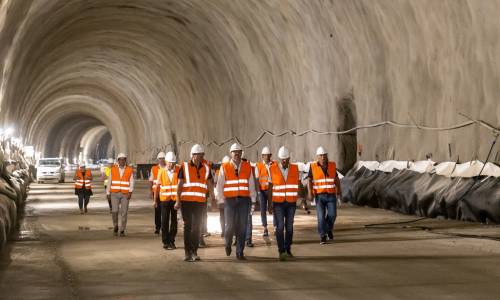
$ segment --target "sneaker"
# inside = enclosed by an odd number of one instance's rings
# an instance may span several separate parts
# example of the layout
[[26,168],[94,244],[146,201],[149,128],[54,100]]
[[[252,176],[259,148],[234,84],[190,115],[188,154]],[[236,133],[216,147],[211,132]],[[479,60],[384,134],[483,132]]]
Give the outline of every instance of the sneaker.
[[189,262],[194,262],[195,260],[190,254],[186,254],[188,255],[185,255],[184,261]]
[[251,248],[254,247],[254,243],[253,245],[252,241],[247,241],[246,244],[246,246]]
[[171,250],[170,247],[171,246],[167,244],[163,244],[163,249],[167,250]]
[[266,227],[264,230],[263,237],[268,237],[269,235],[268,229]]
[[174,242],[170,243],[170,247],[172,248],[172,250],[178,249],[177,248]]
[[327,235],[323,236],[322,235],[320,242],[320,244],[326,244],[327,241],[326,236]]
[[118,226],[114,227],[114,235],[117,236],[118,234],[118,227],[116,227]]
[[196,261],[200,261],[201,259],[197,254],[197,252],[195,252],[191,255],[192,259],[194,259]]
[[225,249],[226,256],[230,256],[232,251],[232,250],[231,246],[226,246]]
[[331,240],[335,239],[334,238],[333,232],[331,231],[329,232],[328,233],[328,238]]
[[125,236],[125,232],[124,231],[120,231],[120,236],[123,237]]
[[279,260],[282,261],[286,261],[288,257],[288,256],[286,252],[283,252],[279,254]]

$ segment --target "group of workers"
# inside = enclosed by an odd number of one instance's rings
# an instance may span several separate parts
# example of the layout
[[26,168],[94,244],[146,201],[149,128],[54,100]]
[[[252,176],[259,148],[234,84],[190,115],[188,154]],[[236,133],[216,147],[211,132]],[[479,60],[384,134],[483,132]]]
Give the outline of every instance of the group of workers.
[[[264,237],[269,236],[267,213],[272,214],[279,259],[284,260],[292,258],[293,226],[301,179],[298,165],[290,162],[290,152],[285,146],[281,147],[278,152],[279,161],[273,161],[269,147],[264,147],[261,153],[262,159],[253,166],[244,158],[242,146],[236,143],[230,146],[230,157],[225,157],[220,165],[213,164],[204,159],[204,148],[196,143],[191,149],[191,159],[178,165],[176,155],[172,152],[158,154],[158,164],[151,169],[150,183],[151,196],[155,210],[155,233],[161,233],[163,247],[168,250],[176,249],[175,240],[177,232],[177,211],[181,211],[184,227],[184,241],[185,261],[199,261],[198,249],[202,240],[202,229],[206,224],[207,204],[211,201],[213,206],[218,205],[221,217],[222,236],[225,240],[225,254],[230,257],[234,244],[237,260],[245,260],[244,250],[246,245],[251,246],[251,214],[254,204],[259,200]],[[336,217],[337,204],[341,201],[341,187],[337,174],[335,162],[328,160],[328,154],[323,147],[319,147],[316,152],[317,160],[310,163],[307,184],[308,188],[307,198],[316,202],[318,229],[321,245],[334,238],[333,230]],[[127,165],[127,156],[121,152],[117,157],[117,163],[110,167],[106,189],[107,198],[110,204],[115,235],[125,236],[128,207],[134,188],[133,169]],[[75,190],[79,196],[78,191],[91,186],[91,173],[81,167],[75,175]],[[81,213],[86,213],[86,197],[81,197],[84,207]]]

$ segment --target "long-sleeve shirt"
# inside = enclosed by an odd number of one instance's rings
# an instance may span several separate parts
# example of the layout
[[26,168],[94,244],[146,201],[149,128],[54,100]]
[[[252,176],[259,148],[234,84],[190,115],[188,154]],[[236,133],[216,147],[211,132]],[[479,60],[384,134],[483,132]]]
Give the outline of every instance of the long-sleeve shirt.
[[[132,193],[134,189],[134,175],[133,173],[130,177],[129,182],[129,193]],[[118,167],[120,176],[122,178],[125,171],[125,167]],[[111,194],[110,188],[111,184],[108,184],[106,188],[106,194],[109,195]],[[111,175],[111,171],[108,177],[108,182],[111,183],[111,179],[109,178]]]
[[[217,184],[216,186],[218,202],[223,203],[225,199],[224,195],[225,175],[224,174],[223,168],[221,166],[217,180]],[[250,196],[252,203],[256,203],[256,195],[255,180],[253,175],[251,175],[249,179],[249,190]],[[236,165],[232,159],[230,162],[234,169],[238,171],[239,174],[239,169],[241,165],[242,164]]]

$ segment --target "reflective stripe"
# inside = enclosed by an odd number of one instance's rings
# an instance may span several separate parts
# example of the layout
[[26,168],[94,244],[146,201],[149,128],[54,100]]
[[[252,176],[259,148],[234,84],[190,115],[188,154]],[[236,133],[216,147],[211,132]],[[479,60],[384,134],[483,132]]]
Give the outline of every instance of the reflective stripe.
[[325,179],[314,180],[311,182],[316,183],[322,183],[328,182],[332,182],[336,181],[332,178],[327,178]]
[[298,193],[296,192],[273,192],[273,196],[282,197],[287,197],[287,196],[291,197],[298,196]]
[[162,196],[176,196],[176,193],[172,192],[163,192],[159,194]]
[[175,189],[176,191],[177,187],[178,186],[173,186],[175,185],[171,186],[160,186],[160,189],[170,190]]
[[225,181],[225,184],[229,184],[228,185],[232,184],[236,184],[240,183],[247,184],[248,182],[248,180],[246,179],[240,179],[238,180],[231,180]]
[[298,189],[298,185],[280,185],[278,186],[274,186],[273,189],[274,190],[291,189]]
[[207,184],[197,183],[198,182],[195,182],[191,183],[186,183],[182,186],[185,187],[194,187],[194,186],[203,188],[207,189],[208,188]]
[[110,189],[125,190],[130,190],[130,188],[128,187],[114,186],[110,186]]
[[111,184],[121,184],[121,181],[111,181]]
[[228,187],[226,188],[225,186],[224,191],[247,191],[249,190],[248,187]]
[[313,189],[322,189],[335,188],[335,185],[323,185],[319,186],[313,186]]
[[205,198],[206,196],[206,194],[198,192],[182,192],[181,196],[192,196]]
[[186,181],[186,183],[190,183],[190,179],[189,170],[188,163],[186,162],[184,162],[184,174]]

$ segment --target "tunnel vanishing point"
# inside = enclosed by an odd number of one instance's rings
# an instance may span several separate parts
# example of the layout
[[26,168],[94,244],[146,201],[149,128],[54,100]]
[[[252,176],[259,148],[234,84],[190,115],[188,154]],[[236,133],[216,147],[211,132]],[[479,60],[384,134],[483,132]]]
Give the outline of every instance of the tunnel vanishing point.
[[[430,155],[436,161],[466,161],[485,157],[491,144],[491,131],[479,122],[498,127],[500,116],[500,0],[423,1],[383,1],[291,0],[275,1],[253,0],[143,0],[139,1],[123,0],[0,0],[0,125],[14,127],[26,144],[32,145],[46,157],[76,157],[81,150],[91,157],[104,158],[118,152],[126,152],[133,163],[150,163],[160,150],[175,150],[183,160],[194,142],[207,145],[207,156],[217,160],[227,153],[231,138],[236,138],[246,147],[245,152],[250,159],[256,159],[262,146],[270,145],[274,152],[282,143],[290,147],[294,160],[311,161],[317,145],[327,146],[343,171],[349,169],[359,156],[364,160],[422,160]],[[343,135],[317,133],[304,131],[335,132],[387,121],[414,127],[385,125],[353,131]],[[421,125],[436,128],[457,127],[449,130],[422,130]],[[500,162],[499,150],[495,149],[491,161]],[[472,120],[478,121],[469,126],[456,126]]]

